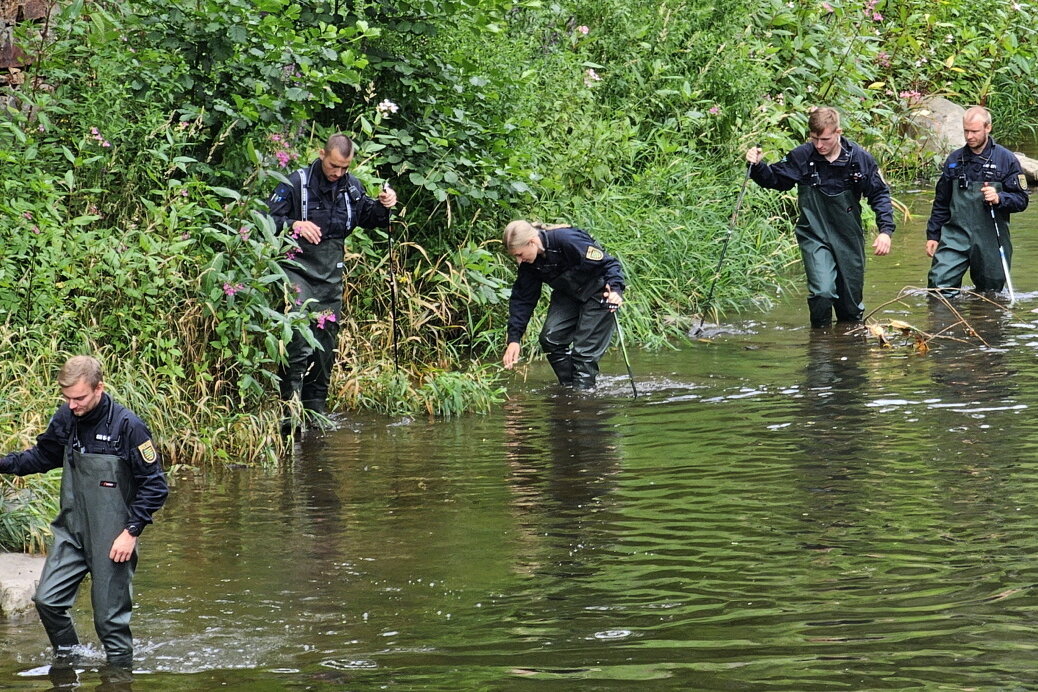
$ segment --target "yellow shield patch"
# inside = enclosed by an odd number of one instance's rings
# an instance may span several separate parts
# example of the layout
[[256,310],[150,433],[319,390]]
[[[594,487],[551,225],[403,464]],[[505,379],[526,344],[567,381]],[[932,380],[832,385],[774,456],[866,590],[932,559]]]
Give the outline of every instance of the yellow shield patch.
[[601,261],[604,257],[604,252],[600,249],[593,246],[588,246],[585,255],[586,259],[593,261]]
[[157,461],[157,452],[151,440],[149,439],[138,447],[138,449],[144,461],[149,464],[153,463]]
[[1023,174],[1018,174],[1018,180],[1019,186],[1021,190],[1028,190],[1027,183],[1027,177]]

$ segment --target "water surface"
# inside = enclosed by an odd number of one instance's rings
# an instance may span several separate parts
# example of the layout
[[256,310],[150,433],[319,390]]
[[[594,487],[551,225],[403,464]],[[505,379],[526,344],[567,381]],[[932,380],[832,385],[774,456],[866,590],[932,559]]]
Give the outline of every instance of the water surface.
[[[924,356],[899,337],[890,349],[833,331],[810,331],[802,295],[787,295],[769,314],[738,316],[713,340],[658,354],[631,354],[641,396],[633,401],[620,355],[606,357],[602,389],[594,397],[559,394],[543,361],[511,385],[512,400],[491,415],[444,421],[347,417],[335,433],[308,436],[283,472],[238,467],[180,477],[157,525],[146,531],[136,585],[137,690],[635,690],[1038,689],[1038,583],[1036,386],[1038,225],[1031,210],[1015,219],[1017,307],[1012,313],[976,299],[955,304],[984,340],[940,341]],[[896,236],[893,256],[869,260],[866,296],[871,308],[895,297],[902,286],[925,283],[922,230],[930,195],[910,198],[920,214]],[[0,624],[0,689],[48,689],[46,639],[37,621]],[[914,294],[878,314],[934,331],[958,319]],[[100,658],[84,601],[78,619],[95,665]],[[79,676],[82,687],[109,689],[90,669]]]

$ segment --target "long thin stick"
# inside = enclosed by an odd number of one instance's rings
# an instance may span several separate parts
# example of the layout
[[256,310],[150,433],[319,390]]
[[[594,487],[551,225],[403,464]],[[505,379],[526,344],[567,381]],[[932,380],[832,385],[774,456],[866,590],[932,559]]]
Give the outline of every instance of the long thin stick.
[[617,310],[612,311],[622,354],[625,362],[634,398],[638,398],[638,394],[626,347],[622,329],[618,317]]
[[[989,209],[996,236],[1000,257],[1005,279],[1009,294],[1009,306],[1013,305],[1015,301],[1015,294],[1011,280],[1009,268],[1002,241],[994,208],[992,204],[987,204]],[[988,181],[983,184],[988,185]]]
[[729,225],[715,272],[709,289],[707,298],[703,305],[700,322],[694,334],[698,335],[702,333],[707,310],[712,301],[715,288],[731,238],[734,233],[738,216],[750,176],[751,164],[747,163],[746,170],[738,197],[729,221]]
[[[392,231],[391,215],[387,228],[389,248],[389,254],[391,293],[392,344],[395,372],[399,374],[398,333],[398,320],[397,297],[395,246]],[[383,183],[383,190],[388,190],[389,186],[388,182]]]

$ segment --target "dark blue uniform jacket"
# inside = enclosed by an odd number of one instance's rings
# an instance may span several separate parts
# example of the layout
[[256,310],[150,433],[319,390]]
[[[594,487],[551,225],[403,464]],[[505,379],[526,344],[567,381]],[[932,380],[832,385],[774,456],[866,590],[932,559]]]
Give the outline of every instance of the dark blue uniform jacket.
[[509,307],[508,342],[520,342],[541,294],[543,284],[547,284],[557,291],[561,291],[582,303],[608,284],[612,290],[622,292],[625,287],[623,272],[618,260],[605,252],[597,242],[584,230],[570,227],[538,232],[545,250],[534,262],[520,264],[512,289]]
[[784,191],[789,190],[801,183],[818,186],[823,193],[832,197],[850,188],[859,198],[864,197],[875,213],[879,232],[893,235],[895,228],[889,188],[883,179],[874,158],[856,143],[846,138],[841,138],[841,153],[835,161],[831,162],[819,154],[811,143],[806,143],[793,149],[778,163],[771,165],[761,162],[751,167],[750,173],[753,180],[763,187]]
[[1016,156],[1006,148],[998,145],[992,137],[988,137],[988,142],[981,154],[974,154],[968,145],[958,149],[947,158],[935,188],[935,198],[926,231],[927,240],[940,240],[941,230],[950,218],[950,207],[953,185],[981,185],[985,182],[1001,182],[1000,201],[996,208],[1007,213],[1013,213],[1025,210],[1029,202],[1029,197],[1021,180],[1022,170]]
[[[360,226],[366,228],[384,227],[388,225],[391,211],[376,200],[366,195],[359,180],[348,173],[331,184],[323,174],[320,159],[316,159],[307,169],[307,219],[317,225],[322,230],[322,238],[345,238],[353,228]],[[288,183],[280,183],[268,200],[269,212],[279,230],[290,227],[293,221],[303,220],[301,181],[302,177],[298,170],[289,175]]]
[[[82,452],[115,455],[130,465],[137,487],[135,496],[130,505],[126,528],[136,536],[152,520],[152,514],[163,506],[168,494],[168,488],[160,460],[154,448],[149,430],[137,416],[104,393],[96,408],[81,418],[74,416],[66,404],[62,404],[53,416],[47,428],[37,439],[36,445],[28,450],[9,454],[0,460],[0,471],[21,476],[36,473],[41,473],[64,466],[66,445],[74,434]],[[143,455],[141,447],[149,451],[150,460]]]

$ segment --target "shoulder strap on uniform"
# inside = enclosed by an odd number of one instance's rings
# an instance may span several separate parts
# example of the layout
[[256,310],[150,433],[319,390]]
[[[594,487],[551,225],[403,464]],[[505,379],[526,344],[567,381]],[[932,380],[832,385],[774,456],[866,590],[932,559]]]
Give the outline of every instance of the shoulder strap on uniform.
[[308,220],[308,169],[304,167],[299,169],[297,172],[300,179],[300,196],[302,215],[301,220],[305,221]]

